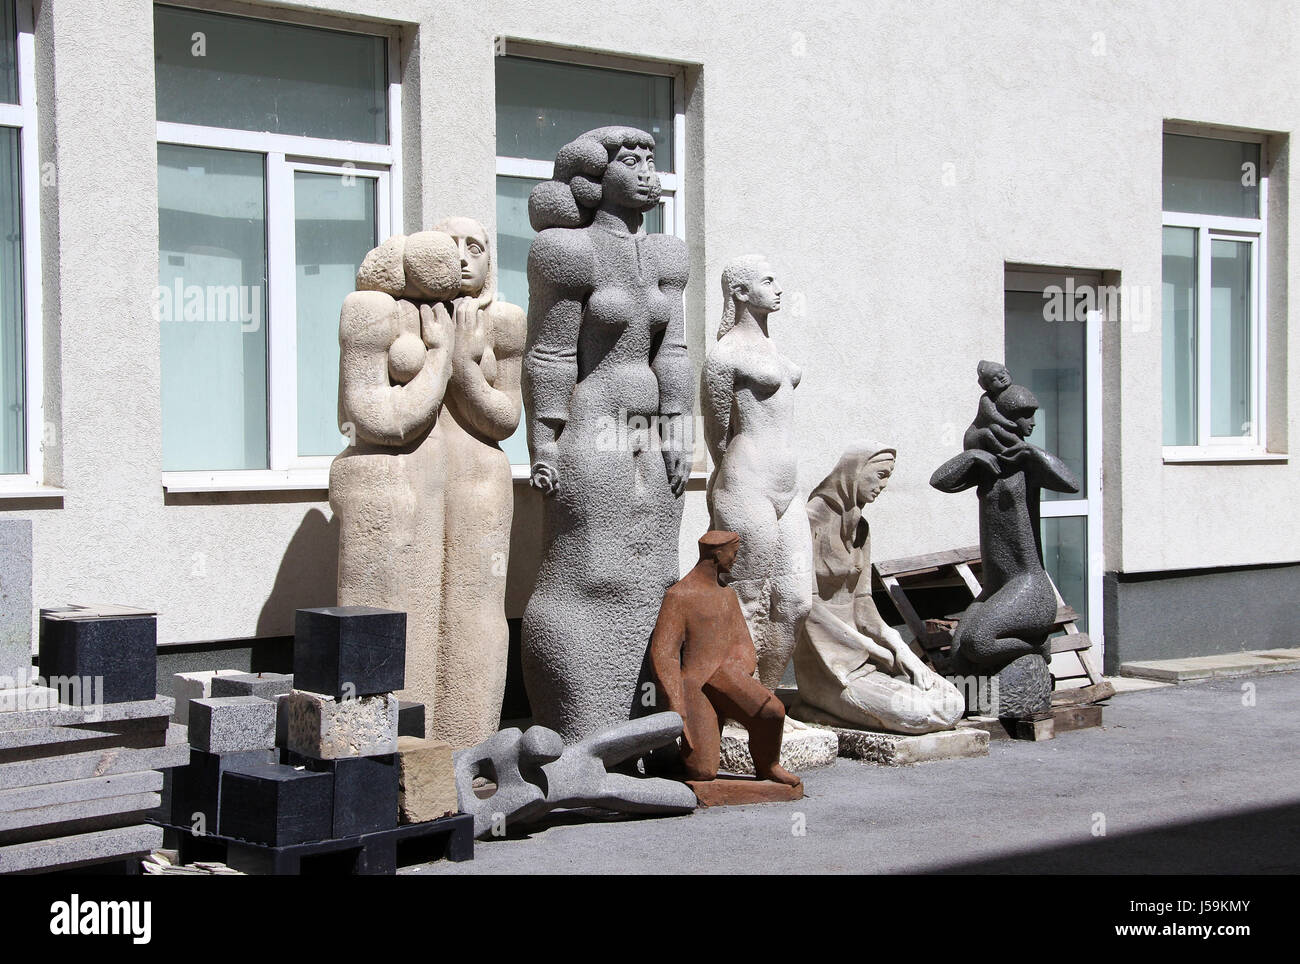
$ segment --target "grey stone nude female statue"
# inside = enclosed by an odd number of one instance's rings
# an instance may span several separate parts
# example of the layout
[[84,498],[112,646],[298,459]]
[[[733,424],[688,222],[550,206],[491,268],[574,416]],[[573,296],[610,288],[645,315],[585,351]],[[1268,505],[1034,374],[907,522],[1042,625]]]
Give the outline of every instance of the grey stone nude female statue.
[[654,138],[635,128],[609,127],[589,131],[559,150],[552,179],[536,186],[529,200],[530,222],[538,232],[527,258],[530,298],[523,380],[533,487],[543,494],[542,560],[523,620],[521,659],[534,719],[571,742],[632,714],[641,667],[664,593],[677,579],[682,497],[689,473],[692,371],[685,343],[683,293],[689,272],[685,244],[677,237],[643,232],[642,216],[658,203],[661,188],[654,167]]

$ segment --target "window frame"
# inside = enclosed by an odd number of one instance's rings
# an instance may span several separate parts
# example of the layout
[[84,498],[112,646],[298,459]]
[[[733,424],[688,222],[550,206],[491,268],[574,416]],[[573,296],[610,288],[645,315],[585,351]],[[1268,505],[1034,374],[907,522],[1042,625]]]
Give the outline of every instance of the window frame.
[[[615,54],[573,49],[506,37],[497,37],[494,48],[497,57],[518,57],[565,65],[589,67],[668,78],[672,80],[673,124],[672,172],[657,170],[662,189],[663,233],[675,236],[685,241],[687,164],[686,135],[686,65],[664,61],[646,60]],[[535,159],[495,155],[494,194],[496,178],[503,177],[542,181],[552,179],[555,159]],[[530,477],[530,463],[510,463],[515,481],[526,480]]]
[[[278,23],[320,28],[379,37],[386,41],[387,79],[388,143],[380,144],[157,121],[156,143],[262,154],[265,165],[267,280],[267,469],[162,471],[162,485],[169,492],[309,490],[328,489],[328,471],[334,456],[302,456],[298,455],[296,265],[294,178],[295,171],[356,176],[376,180],[376,243],[381,243],[403,225],[402,205],[401,80],[401,32],[398,26],[322,17],[285,10],[250,13],[246,7],[220,2],[199,3],[171,2],[154,4]],[[347,442],[340,432],[340,450]]]
[[[1167,124],[1161,135],[1172,134],[1260,145],[1257,219],[1164,210],[1162,205],[1162,226],[1196,230],[1196,408],[1197,440],[1192,445],[1162,445],[1162,456],[1165,463],[1256,461],[1286,461],[1287,455],[1268,451],[1267,444],[1267,226],[1269,216],[1268,165],[1268,138],[1262,133],[1238,130]],[[1240,436],[1216,436],[1212,434],[1212,302],[1211,298],[1212,244],[1215,240],[1246,242],[1251,245],[1251,272],[1250,351],[1252,383],[1249,390],[1251,434]]]
[[17,128],[19,141],[19,184],[22,194],[19,207],[22,237],[21,252],[23,351],[25,409],[24,472],[0,475],[0,499],[56,497],[63,495],[63,488],[45,484],[43,452],[45,442],[41,251],[40,238],[40,166],[35,74],[34,10],[30,0],[17,0],[14,4],[16,69],[18,84],[18,104],[0,104],[0,126]]

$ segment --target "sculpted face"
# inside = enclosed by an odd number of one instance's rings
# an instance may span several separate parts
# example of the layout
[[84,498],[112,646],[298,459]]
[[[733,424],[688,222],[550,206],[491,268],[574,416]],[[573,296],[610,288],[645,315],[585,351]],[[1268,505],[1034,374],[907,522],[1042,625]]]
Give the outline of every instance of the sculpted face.
[[723,574],[730,572],[734,564],[738,552],[739,544],[738,540],[720,547],[716,551],[714,556],[719,572]]
[[738,301],[748,304],[756,314],[766,315],[780,308],[782,290],[776,280],[770,266],[763,261],[750,276],[732,284],[732,294]]
[[453,218],[443,222],[440,228],[456,242],[459,252],[461,285],[460,294],[473,296],[481,293],[487,281],[489,266],[489,252],[486,232],[478,222],[469,218]]
[[638,211],[648,211],[658,203],[661,192],[661,186],[655,170],[653,149],[645,147],[631,147],[623,146],[608,165],[602,179],[602,202]]
[[859,508],[875,501],[879,494],[885,490],[894,470],[894,459],[871,460],[863,469],[859,477],[857,488]]

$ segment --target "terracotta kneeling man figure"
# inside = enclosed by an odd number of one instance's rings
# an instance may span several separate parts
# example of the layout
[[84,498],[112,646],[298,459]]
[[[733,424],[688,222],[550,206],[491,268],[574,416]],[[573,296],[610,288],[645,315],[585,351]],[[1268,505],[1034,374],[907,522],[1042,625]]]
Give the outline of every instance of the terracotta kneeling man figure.
[[675,711],[683,718],[682,759],[688,780],[710,781],[718,776],[722,722],[732,718],[747,728],[756,777],[799,788],[801,780],[778,764],[786,710],[779,699],[754,677],[758,658],[736,592],[719,581],[729,571],[739,549],[739,536],[727,531],[709,531],[699,541],[700,559],[696,566],[666,592],[650,644],[650,659],[663,699],[659,709]]

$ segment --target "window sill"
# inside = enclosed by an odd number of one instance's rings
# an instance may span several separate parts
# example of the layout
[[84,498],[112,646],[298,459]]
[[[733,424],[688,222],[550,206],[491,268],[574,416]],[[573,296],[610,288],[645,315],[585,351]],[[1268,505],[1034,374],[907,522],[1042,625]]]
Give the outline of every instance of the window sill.
[[282,470],[263,470],[202,472],[163,472],[162,477],[163,488],[171,493],[286,491],[328,491],[329,468]]
[[1260,463],[1284,464],[1289,462],[1289,455],[1285,453],[1270,452],[1259,448],[1226,446],[1205,446],[1163,447],[1162,452],[1163,464]]
[[66,491],[60,487],[45,485],[26,475],[0,476],[0,500],[19,499],[62,499]]

